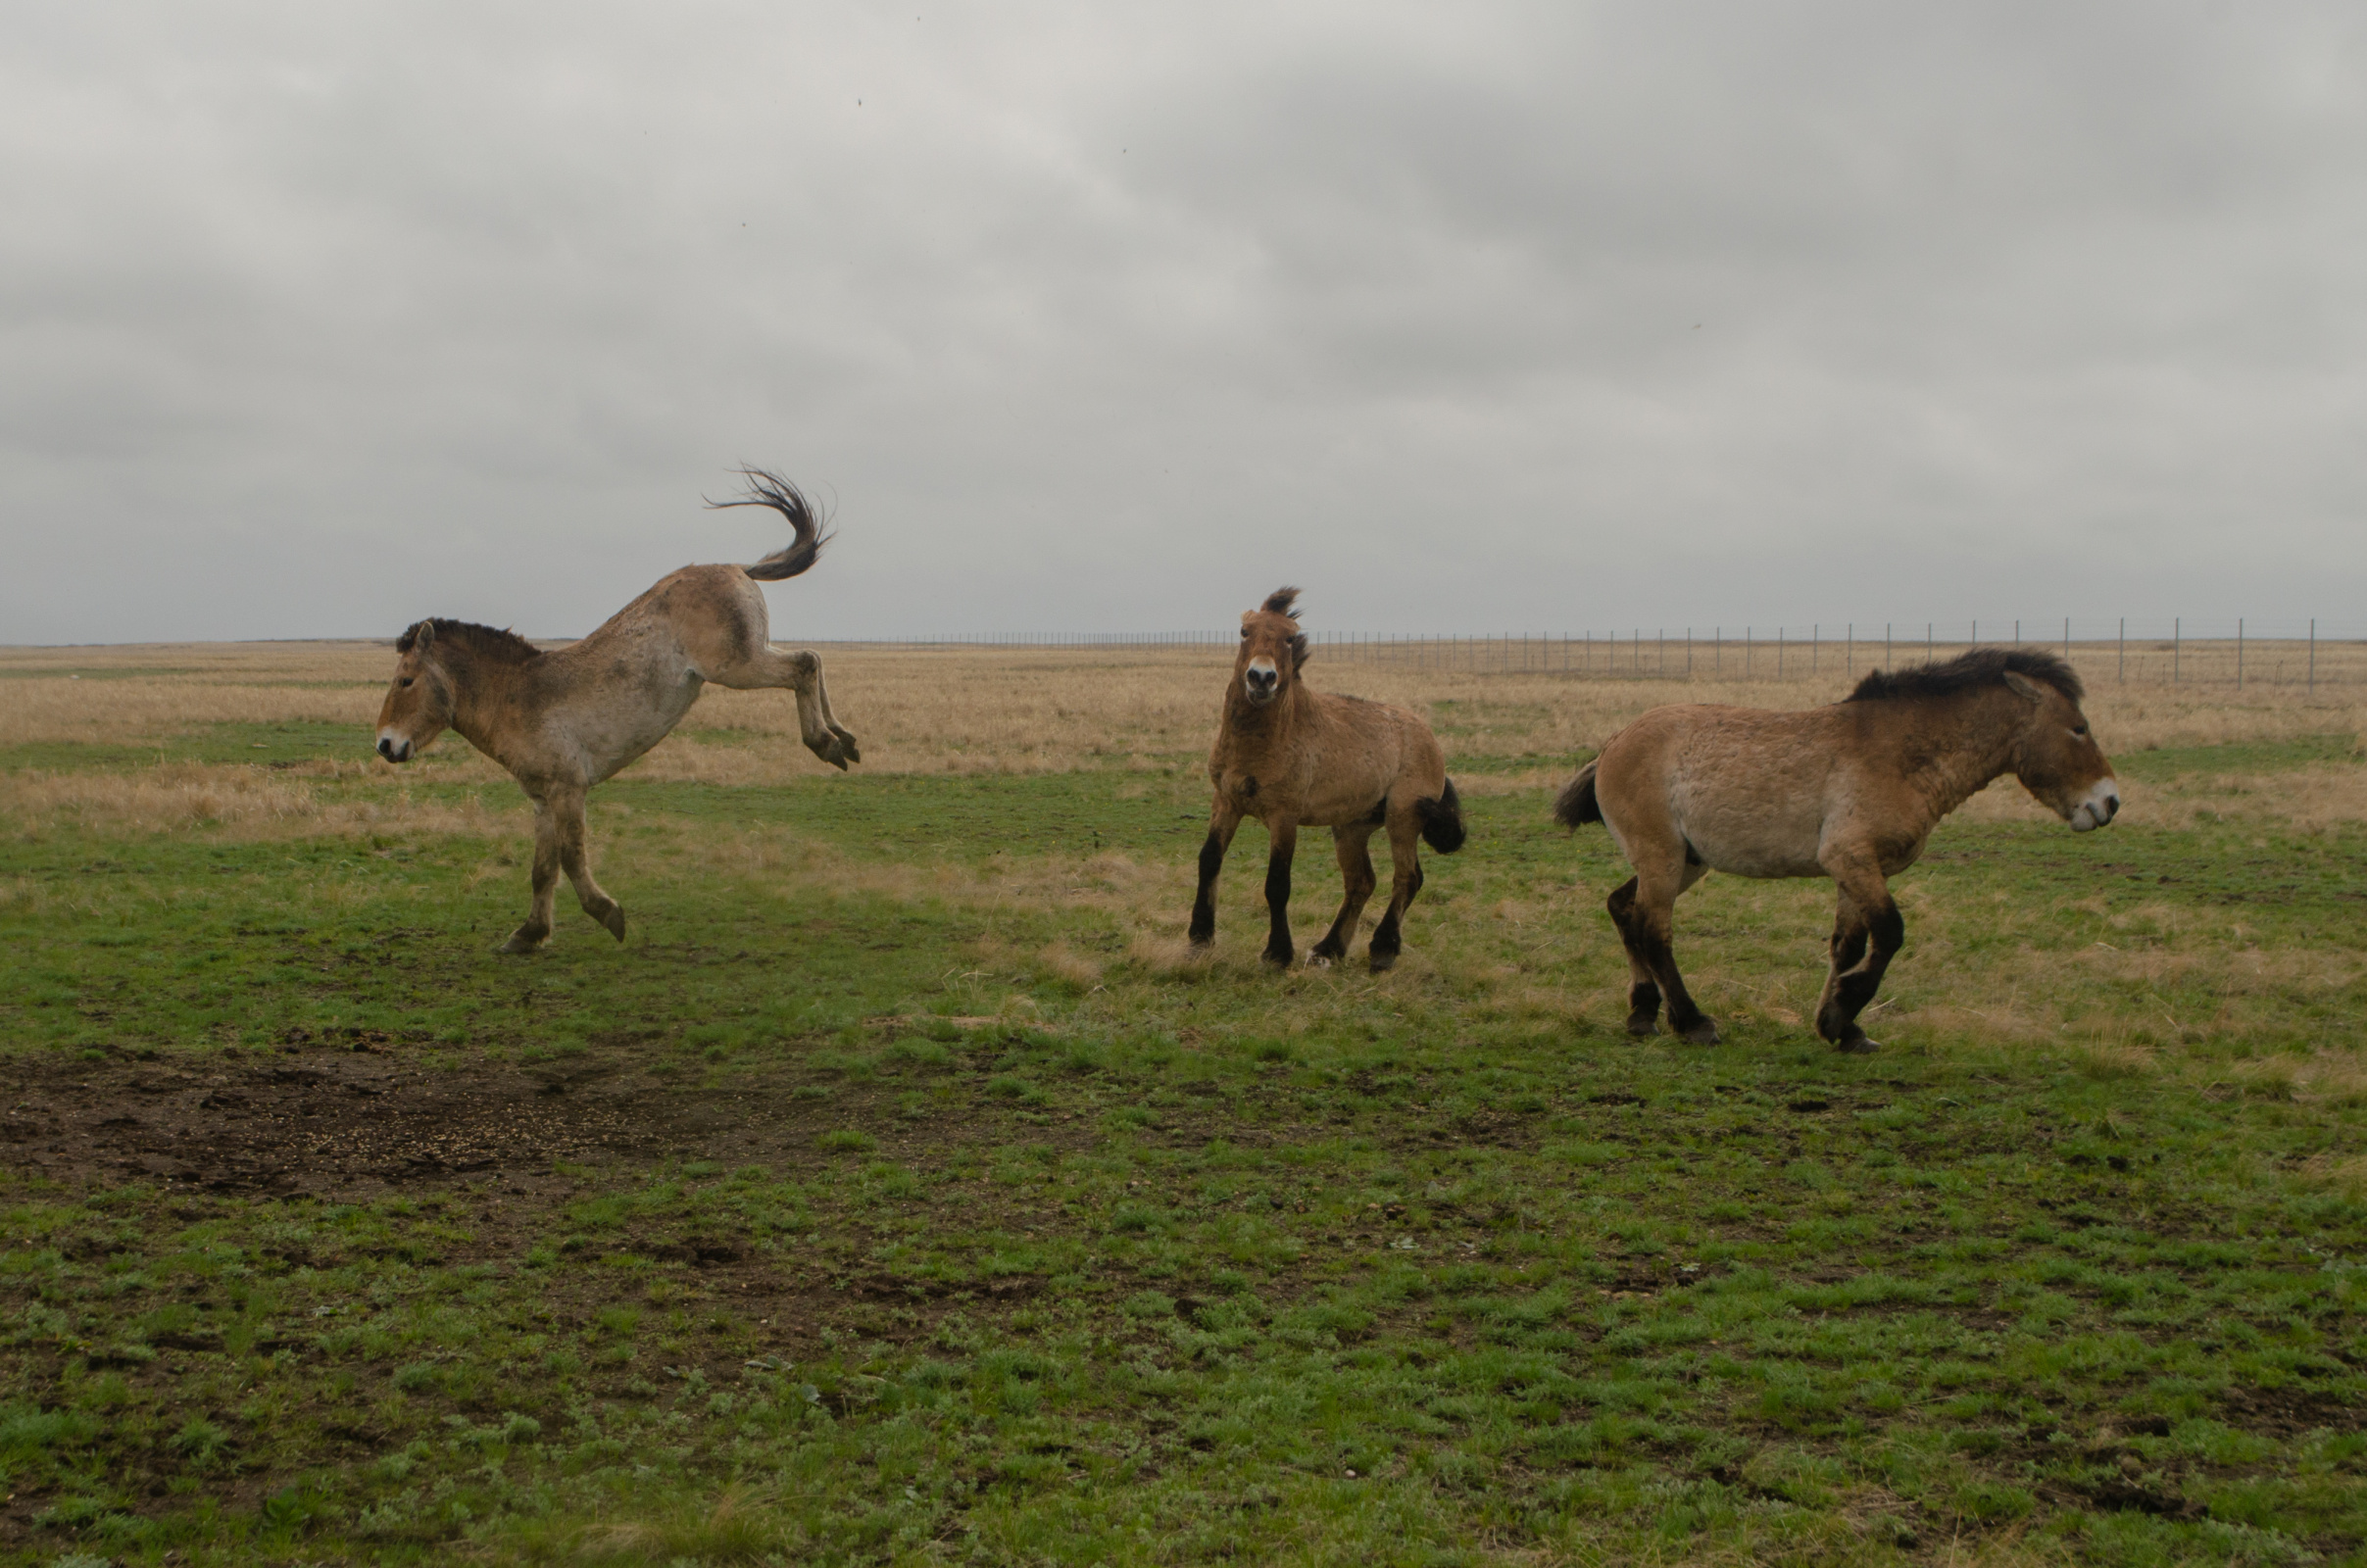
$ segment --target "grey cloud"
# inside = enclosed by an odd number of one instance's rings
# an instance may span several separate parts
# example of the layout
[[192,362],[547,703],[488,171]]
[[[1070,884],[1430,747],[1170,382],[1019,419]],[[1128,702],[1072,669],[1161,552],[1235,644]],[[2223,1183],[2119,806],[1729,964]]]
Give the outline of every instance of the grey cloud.
[[1217,625],[1279,580],[1306,580],[1326,625],[1458,629],[1898,617],[2349,614],[2362,587],[2367,38],[2342,7],[2013,6],[1954,14],[1866,5],[962,10],[717,7],[611,15],[544,8],[149,9],[14,16],[0,26],[0,196],[18,218],[0,237],[0,640],[384,634],[428,611],[580,631],[670,565],[772,548],[750,514],[700,512],[740,459],[776,465],[836,494],[844,532],[821,571],[773,595],[782,635]]

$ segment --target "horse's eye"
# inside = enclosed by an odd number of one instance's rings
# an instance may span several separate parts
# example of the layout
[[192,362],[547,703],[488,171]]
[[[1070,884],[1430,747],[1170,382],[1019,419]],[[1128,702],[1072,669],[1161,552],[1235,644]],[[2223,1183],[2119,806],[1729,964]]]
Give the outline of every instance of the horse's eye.
[[2072,727],[2072,734],[2079,736],[2086,736],[2089,732],[2088,726],[2083,723]]
[[414,677],[406,676],[399,678],[398,684],[402,687],[408,688],[414,684]]

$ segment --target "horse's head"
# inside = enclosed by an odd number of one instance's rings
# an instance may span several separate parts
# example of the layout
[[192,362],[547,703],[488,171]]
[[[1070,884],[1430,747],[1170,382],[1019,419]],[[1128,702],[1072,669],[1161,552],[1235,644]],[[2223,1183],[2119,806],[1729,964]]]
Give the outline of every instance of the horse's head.
[[1236,674],[1248,703],[1262,708],[1281,697],[1309,658],[1307,640],[1295,617],[1296,588],[1285,587],[1270,595],[1259,609],[1243,614],[1240,650],[1236,661]]
[[2076,694],[2009,668],[2002,673],[2006,685],[2029,706],[2027,718],[2015,745],[2012,767],[2017,778],[2032,796],[2066,819],[2075,832],[2085,832],[2111,822],[2122,801],[2111,767],[2093,736]]
[[397,641],[398,666],[387,692],[378,720],[376,746],[377,755],[392,762],[404,762],[425,749],[453,720],[453,692],[450,676],[439,660],[435,646],[436,622],[427,618],[409,627]]

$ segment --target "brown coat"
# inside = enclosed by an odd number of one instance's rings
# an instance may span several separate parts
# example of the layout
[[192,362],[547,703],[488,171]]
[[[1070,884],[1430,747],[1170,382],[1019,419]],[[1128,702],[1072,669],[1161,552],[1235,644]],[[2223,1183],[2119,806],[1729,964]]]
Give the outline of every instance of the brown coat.
[[1712,869],[1757,878],[1831,876],[1840,891],[1829,976],[1815,1018],[1820,1034],[1848,1052],[1874,1049],[1856,1020],[1903,939],[1903,925],[1886,881],[1915,862],[1942,817],[2008,771],[2080,832],[2109,823],[2120,806],[2117,785],[2080,711],[2081,685],[2067,664],[2041,650],[1979,649],[1943,663],[1868,676],[1847,702],[1796,713],[1694,704],[1652,709],[1611,738],[1561,794],[1554,814],[1567,826],[1602,820],[1636,873],[1608,902],[1631,962],[1629,1032],[1652,1034],[1665,999],[1671,1027],[1688,1039],[1713,1043],[1717,1027],[1693,1004],[1675,964],[1670,939],[1675,899]]
[[1284,966],[1295,956],[1287,916],[1297,831],[1302,826],[1330,827],[1347,891],[1331,929],[1309,954],[1310,962],[1327,963],[1345,956],[1365,903],[1378,884],[1367,847],[1375,830],[1388,830],[1393,859],[1393,899],[1369,945],[1371,967],[1387,970],[1402,949],[1402,917],[1422,882],[1417,843],[1425,839],[1442,854],[1459,849],[1464,837],[1457,801],[1437,741],[1422,718],[1407,710],[1348,696],[1314,692],[1299,678],[1310,652],[1292,611],[1297,589],[1282,589],[1243,618],[1243,636],[1208,765],[1214,797],[1190,929],[1192,943],[1205,947],[1214,939],[1214,884],[1232,836],[1245,816],[1261,820],[1269,833],[1270,853],[1265,891],[1270,913],[1265,961]]
[[579,642],[547,652],[509,632],[437,617],[417,622],[397,640],[398,665],[380,713],[375,750],[389,762],[409,761],[449,726],[510,771],[536,806],[536,841],[529,918],[503,945],[511,953],[530,952],[551,934],[556,879],[564,867],[583,907],[621,941],[626,928],[619,905],[595,882],[588,861],[584,813],[585,793],[644,754],[672,730],[710,682],[737,689],[785,688],[795,695],[805,744],[840,770],[861,758],[856,740],[832,714],[817,655],[771,646],[766,603],[757,583],[799,575],[812,565],[824,542],[811,508],[796,486],[764,470],[747,470],[751,495],[720,506],[765,505],[783,513],[793,526],[793,544],[752,565],[691,565],[671,572]]

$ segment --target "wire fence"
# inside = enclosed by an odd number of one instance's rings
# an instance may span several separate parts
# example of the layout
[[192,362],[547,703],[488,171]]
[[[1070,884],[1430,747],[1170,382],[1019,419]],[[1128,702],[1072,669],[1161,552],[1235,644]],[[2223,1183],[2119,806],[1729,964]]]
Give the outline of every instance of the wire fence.
[[[1843,677],[1952,657],[1980,645],[2042,645],[2067,658],[2090,684],[2317,688],[2367,684],[2367,638],[2322,636],[2319,622],[2249,622],[2245,618],[2093,621],[2068,617],[2050,621],[1819,623],[1455,635],[1313,630],[1307,633],[1321,661],[1473,673],[1558,675],[1589,679],[1767,681]],[[988,633],[872,641],[859,646],[903,649],[1210,649],[1231,647],[1239,632],[1198,630],[1084,633]]]

